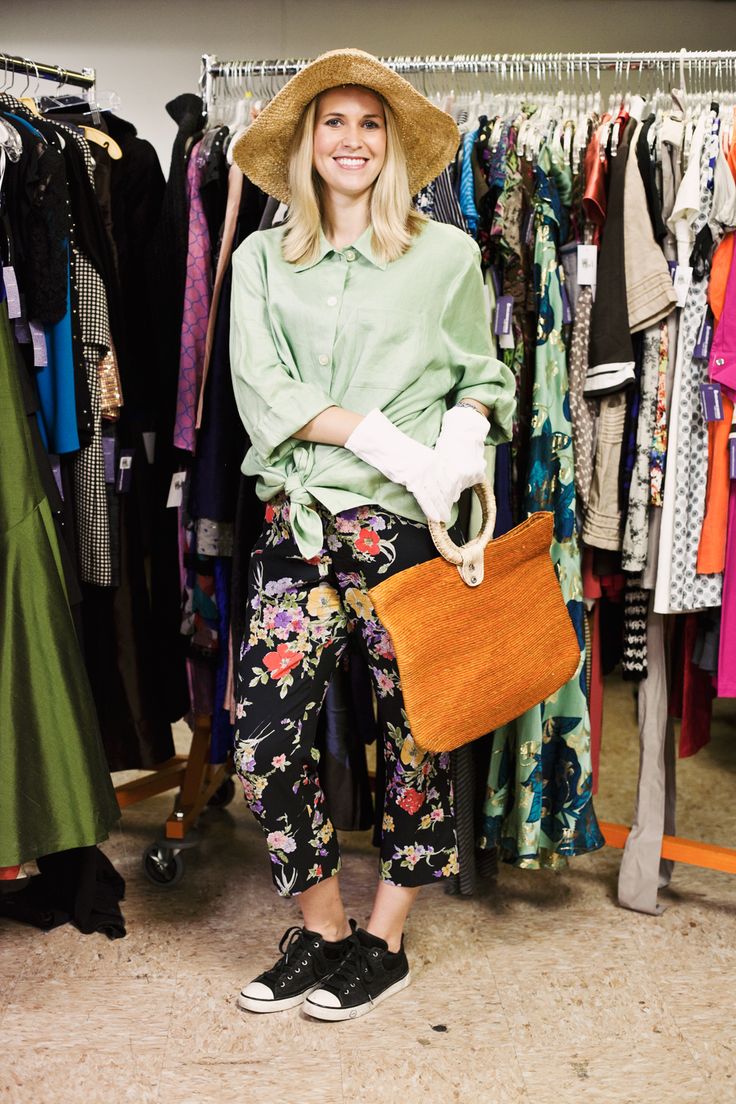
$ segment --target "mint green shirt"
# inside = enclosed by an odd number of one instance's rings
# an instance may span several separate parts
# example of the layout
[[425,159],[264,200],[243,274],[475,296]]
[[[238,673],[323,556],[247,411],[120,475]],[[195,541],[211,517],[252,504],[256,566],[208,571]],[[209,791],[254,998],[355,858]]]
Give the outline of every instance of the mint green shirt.
[[369,503],[421,523],[426,520],[414,496],[344,448],[300,441],[291,436],[319,413],[334,404],[365,415],[376,406],[400,429],[421,443],[434,447],[445,411],[462,397],[472,397],[491,409],[490,443],[510,440],[515,388],[511,371],[496,358],[486,312],[478,246],[458,228],[429,221],[401,258],[386,265],[373,255],[370,226],[352,246],[337,251],[323,235],[319,257],[311,264],[292,265],[281,257],[282,227],[252,233],[234,253],[231,316],[231,365],[236,403],[252,444],[241,467],[245,474],[258,476],[256,493],[265,502],[283,489],[290,499],[292,527],[300,552],[310,559],[323,547],[320,515],[311,508],[317,500],[333,514]]

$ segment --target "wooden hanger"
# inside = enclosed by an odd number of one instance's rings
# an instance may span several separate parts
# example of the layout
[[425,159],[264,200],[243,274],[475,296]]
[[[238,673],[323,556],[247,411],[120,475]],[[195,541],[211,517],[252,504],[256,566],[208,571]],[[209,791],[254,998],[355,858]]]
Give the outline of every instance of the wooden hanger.
[[121,147],[111,136],[96,128],[87,126],[83,126],[81,129],[87,141],[91,142],[100,146],[107,151],[112,160],[119,160],[124,156]]
[[20,97],[18,102],[22,103],[30,113],[38,117],[42,116],[34,98],[30,97]]

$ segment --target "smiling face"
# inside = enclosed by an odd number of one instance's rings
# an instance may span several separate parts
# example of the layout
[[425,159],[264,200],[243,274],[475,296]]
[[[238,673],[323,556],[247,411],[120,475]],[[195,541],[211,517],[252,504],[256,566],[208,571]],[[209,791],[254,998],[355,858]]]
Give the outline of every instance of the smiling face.
[[335,193],[350,197],[358,196],[372,187],[384,164],[386,152],[386,129],[384,109],[380,98],[370,90],[355,86],[331,89],[321,94],[318,101],[314,128],[313,161],[314,167],[325,185]]

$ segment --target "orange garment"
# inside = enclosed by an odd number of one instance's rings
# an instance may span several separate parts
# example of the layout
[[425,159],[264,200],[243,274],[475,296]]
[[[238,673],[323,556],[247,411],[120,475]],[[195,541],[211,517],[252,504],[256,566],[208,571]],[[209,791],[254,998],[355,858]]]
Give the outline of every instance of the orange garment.
[[719,573],[724,571],[730,484],[728,442],[734,403],[722,392],[724,418],[720,421],[708,423],[708,473],[706,495],[706,509],[699,544],[697,562],[697,572],[701,574]]
[[[698,549],[697,571],[700,575],[724,572],[730,487],[728,454],[728,440],[734,404],[722,393],[724,417],[722,421],[708,423],[708,468],[705,513]],[[734,232],[729,232],[714,253],[708,289],[708,300],[716,321],[720,320],[725,300],[726,290],[734,258]],[[727,159],[732,173],[736,180],[736,142],[732,142]]]

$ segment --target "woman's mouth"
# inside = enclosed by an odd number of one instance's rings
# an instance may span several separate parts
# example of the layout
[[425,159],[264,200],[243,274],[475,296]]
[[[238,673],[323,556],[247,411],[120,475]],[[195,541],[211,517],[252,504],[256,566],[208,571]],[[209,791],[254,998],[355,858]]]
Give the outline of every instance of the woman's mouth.
[[356,171],[362,169],[367,163],[367,158],[357,157],[350,157],[345,156],[333,158],[340,167],[349,171]]

